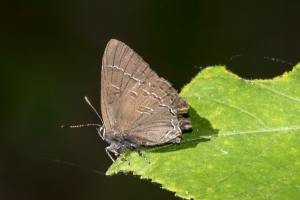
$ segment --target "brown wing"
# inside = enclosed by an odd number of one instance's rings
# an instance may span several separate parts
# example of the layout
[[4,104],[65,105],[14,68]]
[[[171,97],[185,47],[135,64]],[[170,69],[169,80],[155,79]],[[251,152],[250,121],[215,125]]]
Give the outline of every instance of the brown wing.
[[[181,134],[182,122],[181,118],[178,114],[186,113],[188,109],[186,102],[178,96],[176,91],[169,82],[164,79],[157,76],[157,75],[141,57],[125,44],[116,40],[110,40],[107,46],[103,57],[101,83],[101,101],[102,115],[107,132],[116,131],[123,134],[136,144],[143,145],[153,145],[162,144],[168,142],[179,142]],[[190,122],[185,120],[184,130],[191,127]]]

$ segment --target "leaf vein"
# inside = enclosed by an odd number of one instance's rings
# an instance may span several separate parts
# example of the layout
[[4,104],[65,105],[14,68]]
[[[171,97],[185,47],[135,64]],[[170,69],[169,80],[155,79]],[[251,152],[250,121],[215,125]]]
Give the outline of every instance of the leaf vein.
[[298,102],[300,102],[300,99],[290,96],[281,92],[277,91],[262,84],[260,84],[258,83],[253,81],[251,82],[263,88],[271,91],[282,96]]
[[[216,134],[199,136],[194,138],[186,139],[181,141],[181,144],[185,143],[192,142],[204,139],[209,139],[215,137],[221,136],[222,137],[236,135],[252,134],[259,133],[275,132],[284,131],[284,132],[289,131],[296,130],[296,131],[300,130],[300,126],[293,126],[291,127],[282,127],[270,129],[256,130],[244,131],[240,131],[228,132]],[[148,152],[151,152],[168,147],[174,144],[166,144],[168,145],[154,147],[148,150]]]

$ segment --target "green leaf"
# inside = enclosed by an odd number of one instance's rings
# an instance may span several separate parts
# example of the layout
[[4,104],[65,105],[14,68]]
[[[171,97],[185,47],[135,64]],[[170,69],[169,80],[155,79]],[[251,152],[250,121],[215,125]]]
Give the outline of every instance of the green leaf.
[[175,192],[178,197],[190,199],[255,199],[259,198],[284,199],[297,199],[300,191],[300,83],[300,63],[292,71],[271,80],[245,80],[229,72],[221,66],[207,68],[197,75],[195,79],[183,89],[181,96],[187,98],[190,106],[189,115],[192,121],[193,129],[191,133],[185,133],[181,143],[149,148],[141,148],[142,153],[151,161],[150,165],[136,151],[129,151],[125,153],[130,165],[120,157],[111,167],[106,174],[110,175],[121,172],[129,172],[161,184],[163,188]]

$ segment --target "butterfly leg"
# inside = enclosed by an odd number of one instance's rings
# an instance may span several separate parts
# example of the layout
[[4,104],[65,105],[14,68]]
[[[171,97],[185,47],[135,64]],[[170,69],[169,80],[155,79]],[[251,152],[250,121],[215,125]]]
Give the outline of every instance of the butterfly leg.
[[115,161],[110,153],[111,152],[115,153],[114,154],[118,153],[116,151],[112,151],[110,148],[110,146],[109,146],[105,148],[105,150],[108,155],[113,162],[115,162]]
[[[108,155],[113,162],[115,162],[115,161],[111,154],[110,153],[110,152],[116,154],[114,155],[118,157],[120,155],[117,151],[112,148],[112,146],[109,146],[105,148],[105,150]],[[128,162],[128,165],[130,165],[130,163],[128,159],[123,155],[125,154],[121,154],[122,158],[127,162]]]
[[148,162],[149,165],[150,163],[150,162],[144,154],[137,148],[133,145],[131,145],[131,148],[135,150],[140,156],[144,158],[146,162]]
[[125,156],[123,152],[122,157],[128,164],[129,166],[130,164],[130,162]]

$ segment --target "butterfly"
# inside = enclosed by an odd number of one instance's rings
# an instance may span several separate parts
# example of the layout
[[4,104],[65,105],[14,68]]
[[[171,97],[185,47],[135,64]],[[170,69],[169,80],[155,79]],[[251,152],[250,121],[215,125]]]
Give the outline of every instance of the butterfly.
[[[186,99],[179,97],[178,93],[167,80],[158,76],[141,57],[128,46],[122,42],[112,38],[107,45],[103,56],[101,78],[101,114],[102,118],[98,115],[102,124],[98,126],[97,131],[101,138],[111,145],[105,148],[106,152],[113,162],[116,162],[111,153],[117,157],[123,154],[126,150],[131,149],[136,150],[144,157],[137,149],[141,146],[151,146],[162,145],[168,143],[180,143],[182,131],[190,129],[192,126],[190,119],[182,116],[188,112],[189,107]],[[95,109],[86,98],[87,101],[97,114]],[[78,127],[85,126],[80,124]]]

